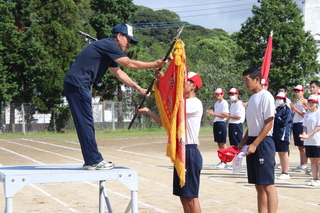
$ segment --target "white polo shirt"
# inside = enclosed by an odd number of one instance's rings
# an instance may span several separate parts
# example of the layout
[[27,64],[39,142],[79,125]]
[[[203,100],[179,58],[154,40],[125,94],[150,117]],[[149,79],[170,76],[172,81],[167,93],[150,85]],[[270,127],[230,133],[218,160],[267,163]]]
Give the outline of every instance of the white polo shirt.
[[[270,117],[274,117],[275,109],[274,98],[269,91],[265,90],[261,90],[260,92],[252,95],[249,100],[248,103],[246,110],[246,120],[248,127],[248,135],[253,137],[257,137],[260,133],[265,125],[264,121]],[[273,131],[273,127],[268,133],[267,136],[272,136]]]
[[[224,100],[220,102],[219,101],[215,102],[214,109],[214,113],[219,114],[223,113],[221,112],[225,112],[229,113],[228,102],[225,100]],[[224,118],[220,118],[216,116],[215,116],[213,121],[216,122],[222,121],[226,121],[228,119]]]
[[199,145],[199,139],[198,137],[200,129],[202,114],[203,116],[203,107],[202,103],[198,98],[194,97],[195,98],[190,98],[186,99],[186,144],[195,144]]
[[[320,110],[318,110],[314,112],[308,111],[307,112],[304,117],[303,124],[306,128],[306,132],[307,134],[311,132],[318,126],[320,126]],[[304,146],[320,146],[320,131],[318,131],[312,136],[304,140]]]
[[230,107],[230,115],[233,116],[238,116],[241,118],[238,120],[230,118],[229,123],[237,124],[242,123],[244,122],[245,118],[245,109],[243,105],[243,102],[240,100],[239,99],[236,103],[232,103]]

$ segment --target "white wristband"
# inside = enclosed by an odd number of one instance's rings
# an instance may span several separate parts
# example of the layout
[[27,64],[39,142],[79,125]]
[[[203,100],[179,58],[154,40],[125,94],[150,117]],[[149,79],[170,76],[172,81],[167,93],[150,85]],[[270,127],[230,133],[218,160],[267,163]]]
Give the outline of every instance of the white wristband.
[[136,88],[137,91],[139,88],[142,88],[138,85]]

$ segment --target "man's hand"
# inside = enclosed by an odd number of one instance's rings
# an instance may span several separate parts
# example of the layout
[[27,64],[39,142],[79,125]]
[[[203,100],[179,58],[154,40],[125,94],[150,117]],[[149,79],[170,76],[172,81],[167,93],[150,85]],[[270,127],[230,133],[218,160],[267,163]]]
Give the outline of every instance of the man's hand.
[[164,74],[162,70],[161,69],[157,69],[155,72],[155,76],[157,80],[158,78],[158,80],[164,76]]
[[135,113],[139,115],[141,114],[145,114],[150,110],[146,107],[139,109],[139,104],[135,109]]
[[303,141],[308,138],[309,138],[309,135],[304,132],[303,133],[299,135],[301,141]]
[[250,144],[246,153],[245,156],[247,156],[253,153],[255,153],[257,147],[253,144]]
[[212,110],[207,110],[206,113],[207,114],[211,116],[214,116],[214,111]]
[[143,95],[147,98],[150,96],[150,91],[147,95],[147,89],[141,88],[140,89],[139,87],[138,92]]
[[221,112],[221,114],[227,118],[229,117],[229,113],[227,112]]
[[168,61],[162,61],[165,59],[163,58],[160,59],[155,61],[155,68],[162,68],[168,64]]

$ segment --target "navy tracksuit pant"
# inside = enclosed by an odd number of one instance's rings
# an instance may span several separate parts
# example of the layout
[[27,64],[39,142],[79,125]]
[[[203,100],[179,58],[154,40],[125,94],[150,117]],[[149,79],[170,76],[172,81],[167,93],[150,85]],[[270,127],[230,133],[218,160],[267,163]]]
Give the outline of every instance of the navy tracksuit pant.
[[92,109],[92,97],[90,93],[90,86],[86,87],[84,86],[78,87],[71,84],[67,82],[64,82],[64,92],[69,103],[74,122],[81,147],[83,157],[86,165],[91,165],[103,161],[102,155],[98,150],[97,144],[95,138],[95,133],[93,116]]

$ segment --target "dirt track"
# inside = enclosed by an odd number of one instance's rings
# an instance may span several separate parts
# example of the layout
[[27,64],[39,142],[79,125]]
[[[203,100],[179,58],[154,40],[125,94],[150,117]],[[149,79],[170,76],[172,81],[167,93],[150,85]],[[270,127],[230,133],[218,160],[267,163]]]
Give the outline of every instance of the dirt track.
[[[117,165],[137,170],[139,175],[139,189],[138,196],[140,213],[163,212],[174,213],[183,212],[178,197],[172,195],[172,165],[170,161],[165,155],[166,137],[162,135],[151,137],[127,138],[125,134],[122,139],[98,139],[98,145],[105,159],[112,161]],[[216,145],[213,141],[211,135],[201,135],[200,140],[201,144],[199,148],[203,156],[204,164],[201,177],[200,202],[204,213],[219,212],[235,213],[240,212],[257,212],[256,201],[256,193],[253,185],[247,183],[247,179],[244,173],[233,175],[231,170],[217,170],[212,167],[218,162]],[[71,182],[67,183],[34,184],[26,186],[13,197],[13,210],[18,213],[31,212],[41,212],[45,213],[52,212],[72,212],[91,213],[98,212],[98,182]],[[55,164],[70,164],[83,162],[78,143],[76,138],[64,139],[52,139],[26,138],[22,137],[17,139],[0,139],[0,162],[3,166],[20,165]],[[290,172],[291,179],[284,181],[276,181],[279,198],[279,213],[304,212],[320,212],[320,188],[306,186],[312,177],[300,172]],[[130,196],[130,190],[117,181],[107,181],[106,186],[114,213],[125,212]],[[291,145],[290,168],[298,167],[298,149]],[[3,185],[0,183],[0,212],[4,211],[5,203]],[[279,173],[280,169],[275,171]]]

